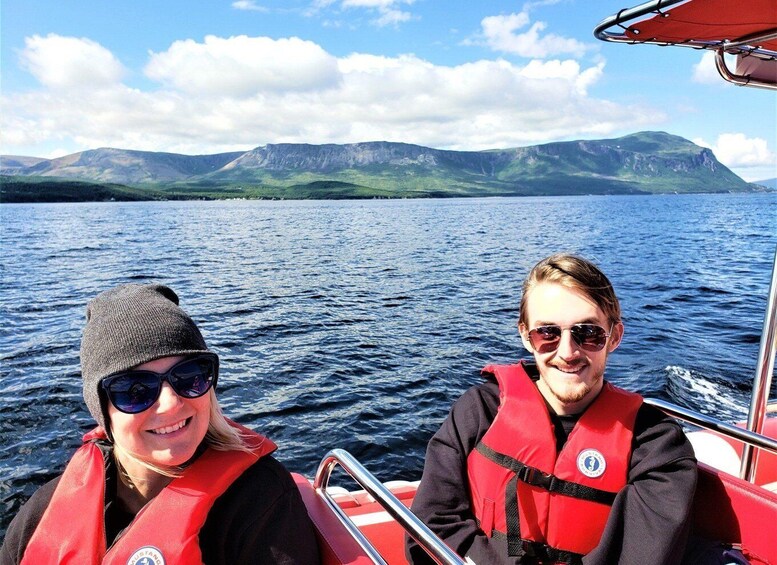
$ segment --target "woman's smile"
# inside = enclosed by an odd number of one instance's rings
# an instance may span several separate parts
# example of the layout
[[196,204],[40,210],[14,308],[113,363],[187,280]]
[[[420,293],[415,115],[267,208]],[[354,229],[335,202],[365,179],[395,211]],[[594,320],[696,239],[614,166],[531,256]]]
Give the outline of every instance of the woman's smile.
[[161,427],[154,429],[149,430],[151,433],[159,435],[167,435],[175,432],[183,428],[189,424],[192,418],[186,418],[172,425]]

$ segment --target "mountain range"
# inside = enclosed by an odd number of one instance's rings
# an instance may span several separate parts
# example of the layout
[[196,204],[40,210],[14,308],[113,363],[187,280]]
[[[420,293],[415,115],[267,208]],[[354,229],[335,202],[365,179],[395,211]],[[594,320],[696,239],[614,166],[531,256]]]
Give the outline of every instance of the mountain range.
[[1,201],[58,200],[206,198],[331,198],[485,196],[715,192],[746,192],[766,189],[744,181],[717,160],[711,151],[680,137],[661,132],[641,132],[614,139],[559,142],[520,148],[480,151],[455,151],[434,149],[410,144],[380,141],[349,144],[270,144],[247,151],[191,156],[178,154],[107,148],[85,151],[54,159],[12,156],[0,156]]

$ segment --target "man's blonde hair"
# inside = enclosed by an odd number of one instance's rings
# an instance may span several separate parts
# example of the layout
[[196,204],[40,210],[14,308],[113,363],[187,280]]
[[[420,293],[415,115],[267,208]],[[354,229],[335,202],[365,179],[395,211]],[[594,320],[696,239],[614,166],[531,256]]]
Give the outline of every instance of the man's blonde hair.
[[604,312],[611,326],[621,321],[621,311],[619,302],[611,283],[598,267],[584,258],[572,254],[560,253],[549,256],[535,265],[523,283],[520,307],[519,322],[528,328],[528,317],[527,306],[529,293],[538,285],[542,283],[553,283],[581,291],[587,296]]

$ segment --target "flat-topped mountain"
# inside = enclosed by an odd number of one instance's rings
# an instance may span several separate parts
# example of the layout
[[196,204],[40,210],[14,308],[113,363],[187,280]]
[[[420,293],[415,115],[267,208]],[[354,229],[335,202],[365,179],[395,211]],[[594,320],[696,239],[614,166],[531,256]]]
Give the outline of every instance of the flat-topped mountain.
[[[195,156],[117,149],[96,149],[49,160],[30,157],[3,156],[0,171],[17,182],[63,179],[100,183],[114,183],[136,188],[153,189],[155,199],[167,193],[179,197],[231,197],[316,198],[592,194],[610,194],[688,192],[731,192],[759,190],[719,163],[712,152],[678,136],[660,132],[642,132],[614,139],[559,142],[521,148],[481,151],[447,151],[404,143],[370,142],[347,144],[270,144],[247,151]],[[2,184],[12,186],[7,176]]]

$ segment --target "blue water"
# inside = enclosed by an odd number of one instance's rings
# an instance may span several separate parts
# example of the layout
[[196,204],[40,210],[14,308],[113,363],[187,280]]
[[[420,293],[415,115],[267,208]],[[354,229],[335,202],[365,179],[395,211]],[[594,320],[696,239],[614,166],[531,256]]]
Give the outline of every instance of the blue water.
[[624,343],[610,358],[607,376],[620,386],[732,420],[744,418],[755,367],[771,268],[777,242],[777,194],[752,195],[685,195],[322,202],[248,201],[0,205],[0,462],[1,534],[20,505],[38,486],[59,472],[84,432],[94,425],[81,399],[78,350],[86,302],[102,290],[124,282],[162,282],[172,287],[222,360],[219,396],[228,416],[268,435],[280,445],[277,457],[292,470],[311,476],[329,448],[347,448],[381,479],[419,479],[425,446],[456,398],[479,379],[479,370],[487,361],[508,362],[525,355],[515,328],[522,279],[537,260],[559,250],[576,252],[595,260],[610,277],[622,301],[626,331]]

